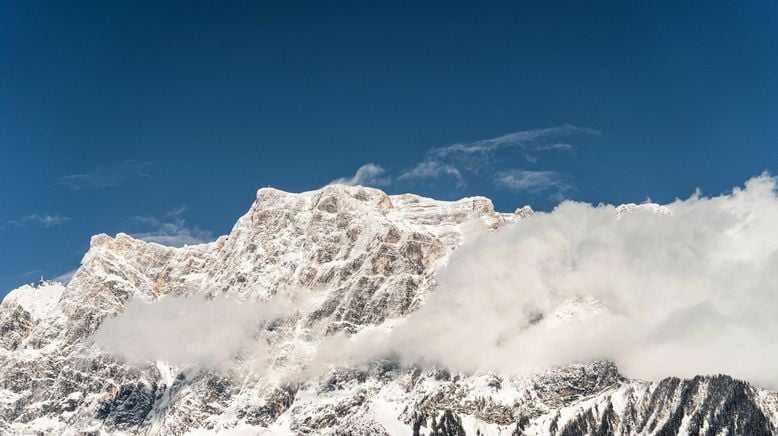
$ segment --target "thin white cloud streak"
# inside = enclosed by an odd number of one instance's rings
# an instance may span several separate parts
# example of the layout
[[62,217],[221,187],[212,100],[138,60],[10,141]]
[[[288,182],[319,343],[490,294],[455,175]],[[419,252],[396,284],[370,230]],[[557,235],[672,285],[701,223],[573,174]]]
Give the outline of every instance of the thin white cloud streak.
[[515,192],[535,194],[546,191],[551,193],[553,197],[559,198],[561,200],[568,192],[572,190],[572,186],[566,182],[562,175],[557,172],[545,170],[541,171],[527,170],[509,170],[497,173],[494,178],[494,182],[496,186],[506,188]]
[[[575,147],[562,139],[572,139],[600,134],[595,130],[566,124],[550,128],[513,132],[498,137],[434,148],[427,151],[425,159],[400,175],[397,180],[408,181],[447,177],[455,179],[459,188],[466,186],[466,176],[473,175],[480,177],[493,174],[506,165],[519,166],[537,163],[541,154],[549,152],[571,152]],[[562,186],[557,178],[555,184],[554,195],[558,196]],[[502,152],[507,150],[511,151],[510,155]]]
[[358,359],[397,354],[407,363],[434,364],[465,371],[523,372],[571,362],[598,359],[613,359],[627,376],[647,379],[725,373],[770,388],[778,388],[778,376],[774,370],[778,355],[778,225],[778,203],[776,179],[765,175],[748,180],[745,187],[717,197],[705,198],[697,195],[665,205],[670,214],[654,206],[632,208],[616,220],[617,207],[567,201],[549,213],[540,213],[474,240],[455,251],[447,267],[438,274],[439,288],[418,311],[386,334],[366,335],[339,344],[339,352]]
[[[434,148],[428,150],[424,159],[409,168],[393,179],[383,167],[374,163],[368,163],[360,167],[353,176],[338,178],[329,184],[363,185],[379,187],[388,186],[395,182],[411,183],[415,181],[443,179],[454,180],[456,188],[461,189],[467,185],[467,178],[474,175],[480,177],[497,172],[496,167],[509,163],[514,165],[538,162],[540,154],[553,151],[571,152],[575,146],[561,139],[572,139],[600,134],[597,130],[565,124],[561,126],[508,133],[498,137]],[[551,178],[546,178],[555,184],[549,188],[552,196],[561,199],[563,193],[570,190],[570,186],[559,177]],[[512,155],[501,159],[496,158],[499,152],[508,149],[517,151]],[[515,181],[511,184],[511,175],[506,173],[501,175],[506,179],[501,185],[516,185]],[[543,190],[524,190],[535,194]],[[529,174],[534,171],[524,170]]]
[[379,165],[372,163],[367,163],[359,168],[353,176],[349,177],[339,178],[332,181],[328,184],[343,184],[353,186],[370,186],[374,187],[381,186],[388,186],[391,182],[391,177],[387,176],[387,171]]
[[165,219],[160,219],[155,217],[141,216],[133,217],[129,220],[131,224],[147,229],[143,231],[131,233],[133,237],[146,241],[168,246],[179,247],[186,245],[193,245],[205,243],[214,240],[213,234],[196,226],[191,227],[187,225],[186,220],[181,216],[186,210],[186,206],[181,206],[166,213]]
[[164,297],[151,303],[135,298],[128,304],[124,312],[116,317],[105,320],[93,337],[95,344],[102,350],[122,357],[131,364],[138,365],[157,360],[164,361],[179,367],[201,366],[227,371],[235,361],[247,355],[259,366],[266,357],[266,344],[256,338],[260,323],[286,317],[294,309],[287,300],[279,299],[264,303],[250,302],[241,302],[224,297],[208,300],[198,297]]
[[458,169],[452,165],[435,160],[429,160],[418,163],[415,167],[404,173],[399,178],[400,180],[417,179],[423,179],[438,178],[442,176],[448,176],[456,180],[457,186],[461,187],[465,185],[464,177]]
[[23,227],[34,226],[41,227],[45,229],[65,224],[71,221],[71,218],[67,216],[56,214],[47,214],[33,214],[17,220],[7,220],[0,225],[0,230],[3,230],[8,227]]
[[96,168],[90,172],[63,176],[59,180],[61,185],[72,190],[99,189],[119,186],[126,180],[133,177],[138,177],[151,178],[148,169],[154,164],[151,162],[144,162],[129,160],[113,166]]
[[48,228],[61,225],[71,221],[71,217],[59,215],[39,214],[33,214],[23,219],[21,223],[30,223],[38,225],[44,228]]
[[527,152],[535,152],[555,150],[567,151],[574,148],[571,144],[556,141],[557,138],[600,134],[597,130],[565,124],[565,125],[547,128],[513,132],[493,138],[480,140],[468,143],[459,143],[444,147],[434,148],[428,153],[433,156],[444,157],[457,154],[463,154],[467,155],[489,153],[502,148],[518,148]]

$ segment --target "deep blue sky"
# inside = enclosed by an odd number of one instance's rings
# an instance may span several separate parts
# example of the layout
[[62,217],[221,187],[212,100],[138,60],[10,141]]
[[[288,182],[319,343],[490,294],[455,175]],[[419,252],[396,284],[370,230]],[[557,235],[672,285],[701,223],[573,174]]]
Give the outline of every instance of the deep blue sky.
[[[76,267],[92,234],[124,231],[150,238],[206,239],[226,232],[253,201],[256,188],[268,185],[292,191],[314,189],[340,177],[350,178],[360,166],[374,162],[386,171],[371,180],[390,192],[410,191],[447,200],[474,194],[490,196],[501,211],[527,204],[548,211],[562,198],[608,203],[639,202],[649,196],[660,203],[687,196],[697,187],[714,195],[778,164],[778,3],[771,1],[733,2],[513,2],[487,5],[416,2],[370,5],[359,2],[124,2],[0,1],[0,293],[41,276],[54,277]],[[402,177],[421,164],[433,178]],[[481,141],[514,132],[525,132],[508,142]]]

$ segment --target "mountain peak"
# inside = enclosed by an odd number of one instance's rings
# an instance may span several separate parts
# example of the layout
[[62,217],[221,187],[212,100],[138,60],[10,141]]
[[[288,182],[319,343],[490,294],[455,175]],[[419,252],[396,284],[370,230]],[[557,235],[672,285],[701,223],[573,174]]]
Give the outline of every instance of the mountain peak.
[[[592,362],[545,369],[536,374],[453,373],[450,368],[422,367],[380,357],[365,363],[324,364],[318,355],[345,353],[352,339],[366,332],[389,332],[422,306],[437,288],[437,275],[468,235],[517,224],[534,213],[528,205],[511,213],[498,213],[489,199],[480,196],[445,202],[411,194],[389,195],[378,189],[358,186],[330,185],[314,191],[293,194],[272,188],[259,189],[253,204],[228,233],[212,243],[174,248],[137,240],[124,233],[95,235],[77,273],[67,287],[51,283],[14,290],[0,305],[0,385],[0,432],[11,434],[48,433],[187,434],[229,432],[327,435],[343,433],[381,435],[416,434],[580,434],[603,427],[622,434],[650,433],[692,416],[713,416],[717,403],[737,404],[739,426],[769,433],[778,409],[776,396],[728,378],[671,379],[655,383],[625,379],[610,362]],[[152,355],[146,364],[130,363],[100,347],[95,341],[105,321],[127,314],[132,301],[169,301],[174,297],[194,297],[204,305],[225,297],[247,304],[266,304],[288,295],[299,296],[291,312],[274,321],[252,324],[248,348],[230,356],[219,368],[178,367],[169,359]],[[181,338],[143,317],[136,319],[115,346],[164,344],[164,352],[181,345]],[[596,300],[583,298],[567,300],[537,325],[551,327],[598,315],[604,308]],[[665,214],[661,205],[625,205],[616,209],[622,215],[639,209]],[[224,330],[236,313],[208,319],[214,329]],[[213,307],[193,306],[192,316]],[[197,347],[219,347],[211,342]]]

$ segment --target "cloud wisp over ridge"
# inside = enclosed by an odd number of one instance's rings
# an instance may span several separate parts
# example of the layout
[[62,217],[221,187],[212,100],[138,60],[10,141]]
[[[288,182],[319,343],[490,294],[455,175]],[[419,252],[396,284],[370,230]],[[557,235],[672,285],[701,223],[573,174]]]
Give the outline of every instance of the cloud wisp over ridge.
[[372,163],[368,163],[359,167],[353,176],[349,177],[344,177],[336,179],[330,182],[330,184],[343,184],[352,186],[357,185],[377,187],[391,185],[392,180],[385,169],[379,165]]
[[151,176],[148,171],[153,164],[152,162],[143,162],[132,160],[128,160],[116,165],[105,167],[98,167],[86,173],[68,175],[64,176],[59,179],[60,184],[68,189],[75,190],[98,189],[115,187],[120,185],[129,178],[137,177],[150,178]]
[[130,224],[144,229],[130,234],[134,237],[149,242],[157,243],[161,245],[180,247],[186,245],[194,245],[209,242],[214,240],[213,234],[196,226],[189,226],[183,216],[186,209],[185,205],[171,210],[166,213],[164,218],[145,216],[136,216],[129,219]]
[[52,279],[53,281],[61,283],[66,286],[67,286],[75,274],[78,270],[78,268],[74,268],[74,269],[69,270],[62,273],[56,276]]

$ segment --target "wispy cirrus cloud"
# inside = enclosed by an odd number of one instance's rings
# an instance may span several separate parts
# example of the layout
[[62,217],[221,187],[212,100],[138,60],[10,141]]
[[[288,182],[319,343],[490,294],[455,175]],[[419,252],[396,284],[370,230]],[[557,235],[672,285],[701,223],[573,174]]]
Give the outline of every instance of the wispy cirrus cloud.
[[100,189],[114,187],[118,186],[130,178],[137,177],[150,178],[151,176],[148,172],[149,168],[153,165],[153,162],[143,162],[132,160],[128,160],[116,165],[105,167],[98,167],[86,173],[66,175],[59,179],[60,184],[65,187],[72,190]]
[[546,170],[540,171],[513,169],[515,170],[511,170],[498,172],[495,176],[493,181],[496,186],[508,189],[515,192],[535,194],[545,192],[549,192],[552,198],[563,199],[573,188],[559,172]]
[[44,228],[48,228],[61,225],[71,221],[71,217],[56,214],[52,215],[48,214],[32,214],[22,219],[20,222],[23,225],[28,225],[30,224],[37,225]]
[[429,179],[438,178],[444,176],[449,176],[456,180],[457,186],[464,186],[465,182],[461,171],[452,165],[438,160],[424,160],[399,176],[399,180],[424,179]]
[[392,180],[385,169],[379,165],[372,163],[368,163],[359,167],[353,176],[340,178],[331,181],[330,184],[343,184],[353,186],[357,185],[368,186],[388,186]]
[[458,188],[465,187],[468,176],[487,177],[493,178],[495,184],[526,192],[537,193],[543,191],[537,183],[547,182],[552,183],[551,189],[557,193],[569,190],[569,185],[563,182],[561,177],[553,171],[543,170],[528,170],[526,166],[537,164],[542,154],[552,152],[573,152],[575,147],[572,143],[583,137],[596,135],[600,133],[593,129],[566,124],[548,128],[513,132],[492,138],[463,143],[458,143],[443,147],[436,147],[428,150],[423,160],[401,174],[397,179],[406,181],[447,177],[455,180]]
[[180,247],[186,245],[194,245],[209,242],[214,240],[213,234],[196,226],[189,226],[182,215],[188,209],[184,206],[181,206],[166,213],[164,218],[153,217],[149,216],[134,216],[129,219],[130,224],[142,230],[130,234],[135,238],[168,246]]
[[52,227],[59,226],[71,221],[71,217],[58,214],[36,213],[17,219],[8,219],[0,220],[0,230],[3,230],[9,227],[16,227],[18,228],[32,226],[40,227],[47,229]]
[[533,160],[532,154],[547,151],[568,151],[574,148],[573,144],[563,141],[572,137],[584,135],[596,135],[600,133],[593,129],[565,124],[565,125],[547,128],[522,131],[508,133],[494,138],[479,140],[467,143],[458,143],[444,147],[432,148],[427,155],[445,158],[452,156],[469,156],[481,154],[489,154],[501,149],[511,148],[520,150],[526,156]]
[[601,132],[590,128],[565,124],[553,127],[512,132],[496,137],[428,149],[422,159],[395,176],[376,163],[368,163],[360,167],[353,176],[336,179],[330,182],[350,185],[387,186],[394,184],[410,184],[422,181],[432,182],[437,181],[453,182],[457,190],[467,187],[469,180],[474,179],[490,181],[495,186],[518,192],[533,194],[549,193],[550,198],[563,199],[573,188],[572,183],[558,172],[543,168],[537,168],[542,156],[549,153],[575,153],[576,143],[587,137],[596,136]]

